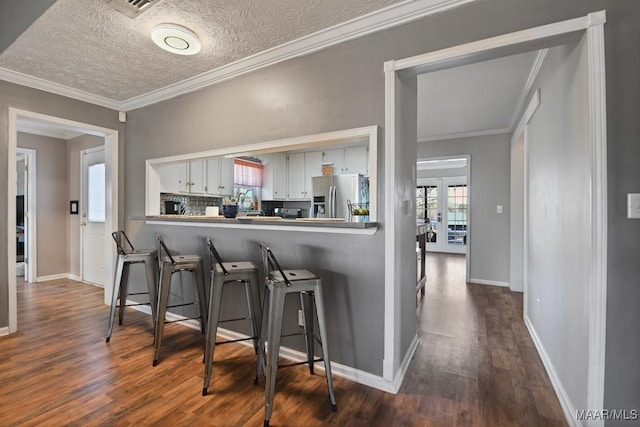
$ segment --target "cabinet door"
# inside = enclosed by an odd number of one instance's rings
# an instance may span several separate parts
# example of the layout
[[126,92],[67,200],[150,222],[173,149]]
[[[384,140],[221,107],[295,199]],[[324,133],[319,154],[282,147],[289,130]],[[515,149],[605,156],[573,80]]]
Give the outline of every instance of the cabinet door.
[[182,162],[180,163],[175,163],[157,166],[156,170],[160,179],[160,193],[183,193],[188,192],[188,162]]
[[286,199],[287,195],[287,162],[286,155],[277,153],[273,155],[273,195],[275,200],[282,199]]
[[309,152],[305,154],[305,183],[304,198],[309,200],[312,196],[312,177],[321,176],[322,174],[322,152]]
[[220,175],[219,171],[220,165],[219,159],[208,159],[206,162],[206,167],[207,171],[206,178],[207,176],[206,193],[209,194],[216,195],[220,194],[220,190],[221,185],[220,180]]
[[288,157],[288,196],[292,199],[301,199],[305,197],[305,153],[299,153],[297,154],[290,154]]
[[368,174],[368,147],[364,146],[360,147],[351,147],[344,149],[344,166],[345,172],[350,174],[355,173],[364,175]]
[[219,161],[219,176],[220,192],[219,194],[227,196],[233,196],[234,190],[234,160],[227,158],[220,158]]
[[334,175],[338,175],[344,173],[344,149],[332,149],[330,150],[325,150],[323,154],[323,158],[322,163],[332,163],[333,165]]
[[205,193],[206,175],[206,164],[204,160],[194,160],[189,162],[189,183],[190,181],[189,191],[190,193],[201,194]]

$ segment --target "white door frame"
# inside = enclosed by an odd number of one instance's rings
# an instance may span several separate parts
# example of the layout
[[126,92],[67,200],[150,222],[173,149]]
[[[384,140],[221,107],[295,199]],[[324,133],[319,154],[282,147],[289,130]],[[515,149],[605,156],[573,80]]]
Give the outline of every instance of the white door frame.
[[[80,217],[80,227],[79,240],[78,244],[80,249],[79,253],[80,255],[80,279],[86,283],[90,283],[85,281],[84,272],[84,234],[87,228],[81,224],[87,219],[83,219],[81,215],[85,212],[88,202],[85,198],[85,186],[87,185],[85,171],[86,163],[85,154],[101,151],[105,151],[105,164],[106,162],[106,147],[104,145],[86,149],[80,151],[80,171],[81,175],[80,180],[80,191],[79,204],[78,208]],[[112,231],[108,229],[105,229],[105,241],[112,241],[108,238]],[[104,279],[106,281],[106,273]],[[98,284],[91,283],[91,284],[97,285]]]
[[591,180],[592,197],[590,201],[593,215],[592,254],[590,265],[589,300],[587,309],[589,316],[588,409],[603,409],[604,393],[604,369],[606,328],[607,248],[606,104],[605,81],[604,38],[605,11],[599,11],[577,18],[511,33],[407,58],[385,62],[384,66],[385,78],[385,187],[385,313],[383,378],[399,387],[406,368],[399,362],[411,358],[401,354],[400,341],[401,308],[399,302],[402,287],[410,285],[394,280],[402,267],[395,261],[395,254],[405,242],[397,241],[394,234],[400,229],[402,219],[396,213],[402,205],[401,195],[396,193],[396,145],[401,143],[401,130],[396,126],[401,112],[396,109],[397,84],[402,78],[438,69],[444,69],[514,53],[521,47],[523,51],[535,41],[539,46],[546,40],[574,40],[576,36],[586,36],[588,52],[588,71],[590,126],[590,140],[592,161]]
[[[102,127],[20,109],[9,107],[8,122],[8,183],[16,183],[16,158],[18,123],[18,117],[34,119],[58,125],[70,129],[104,138],[105,144],[106,176],[107,187],[106,192],[107,197],[105,231],[106,235],[119,228],[118,207],[118,148],[119,134],[117,130]],[[8,333],[15,333],[17,329],[17,299],[16,276],[16,258],[15,243],[16,235],[15,213],[16,185],[8,185],[7,202],[8,223],[7,227],[8,245],[8,292],[9,312]],[[105,305],[110,303],[115,261],[115,256],[110,239],[105,239],[105,266],[107,270],[104,297]]]
[[36,165],[36,150],[23,148],[17,148],[16,152],[25,156],[27,167],[27,173],[26,204],[28,208],[25,212],[25,216],[27,220],[25,228],[25,234],[26,238],[25,243],[26,249],[24,255],[27,261],[25,265],[25,281],[31,283],[36,281],[37,263],[37,218],[36,214],[37,210],[36,201],[37,201],[36,190],[37,192],[36,179],[37,172]]

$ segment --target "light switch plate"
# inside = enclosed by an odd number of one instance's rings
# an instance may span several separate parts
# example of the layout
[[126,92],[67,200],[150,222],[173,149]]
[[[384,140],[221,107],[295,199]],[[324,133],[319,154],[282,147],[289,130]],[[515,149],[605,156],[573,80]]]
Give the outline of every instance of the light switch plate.
[[497,207],[496,211],[498,214],[502,214],[503,212],[503,206],[501,205],[497,205]]
[[628,219],[640,219],[640,193],[627,193],[628,204],[627,202],[628,213],[627,215]]

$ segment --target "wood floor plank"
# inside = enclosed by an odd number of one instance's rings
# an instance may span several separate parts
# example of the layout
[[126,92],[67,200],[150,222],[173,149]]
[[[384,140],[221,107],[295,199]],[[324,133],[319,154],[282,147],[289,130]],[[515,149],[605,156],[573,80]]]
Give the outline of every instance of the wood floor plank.
[[[255,355],[251,348],[238,344],[216,346],[212,382],[207,396],[201,396],[204,369],[202,358],[204,341],[201,332],[176,324],[167,324],[158,366],[152,367],[152,325],[148,315],[127,308],[123,326],[116,323],[110,344],[104,341],[109,310],[103,303],[102,289],[68,280],[31,284],[18,280],[18,334],[0,338],[0,426],[138,426],[142,425],[175,426],[262,426],[264,413],[263,377],[257,386],[253,384]],[[321,371],[312,376],[304,365],[278,370],[272,426],[475,426],[566,426],[559,404],[522,319],[522,297],[504,288],[464,283],[465,259],[461,256],[428,254],[428,278],[425,297],[418,306],[418,348],[397,396],[335,377],[334,381],[339,411],[333,412],[329,404],[325,377]]]

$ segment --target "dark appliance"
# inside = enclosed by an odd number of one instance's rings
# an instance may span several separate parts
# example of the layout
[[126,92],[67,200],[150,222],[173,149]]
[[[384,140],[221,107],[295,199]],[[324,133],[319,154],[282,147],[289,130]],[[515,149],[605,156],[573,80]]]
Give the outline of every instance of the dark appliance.
[[174,215],[180,214],[182,206],[181,202],[175,201],[166,201],[164,202],[165,208],[165,214]]
[[286,219],[302,218],[302,211],[301,209],[289,208],[274,208],[274,216],[279,216]]

